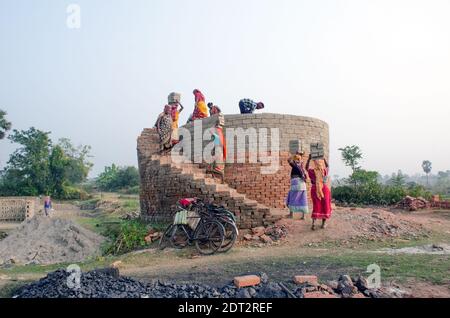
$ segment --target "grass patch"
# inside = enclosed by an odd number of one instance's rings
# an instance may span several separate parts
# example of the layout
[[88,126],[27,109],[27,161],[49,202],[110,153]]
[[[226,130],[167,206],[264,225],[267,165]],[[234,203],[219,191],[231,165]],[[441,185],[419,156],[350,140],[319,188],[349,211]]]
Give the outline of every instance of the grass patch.
[[224,264],[225,272],[229,272],[235,266],[241,273],[246,270],[250,273],[257,271],[263,271],[283,279],[291,280],[293,275],[304,274],[309,274],[318,275],[319,279],[323,281],[333,279],[337,279],[342,274],[348,274],[353,276],[359,274],[367,277],[370,274],[366,273],[367,267],[372,264],[377,264],[381,269],[381,274],[382,282],[390,281],[394,280],[401,283],[413,279],[421,280],[441,285],[449,283],[450,271],[450,256],[446,255],[413,255],[403,254],[395,255],[379,254],[357,253],[338,253],[318,256],[305,256],[278,257],[267,259],[262,259],[258,263],[250,262],[244,262]]
[[355,267],[360,269],[361,273],[364,273],[368,265],[373,264],[380,265],[382,278],[394,279],[403,282],[408,279],[412,278],[424,280],[436,284],[441,284],[448,283],[450,275],[450,256],[446,255],[418,255],[400,254],[396,255],[378,254],[364,254],[357,253],[339,256],[331,255],[322,257],[322,261],[341,267]]
[[126,212],[132,212],[139,211],[140,209],[140,204],[139,200],[135,199],[137,200],[125,199],[127,200],[121,201],[121,205],[122,209]]
[[[44,276],[49,273],[59,269],[64,269],[73,263],[59,263],[61,264],[43,265],[21,265],[13,266],[9,268],[0,268],[0,274],[5,275],[9,277],[13,280],[21,278],[25,278],[29,277],[34,279],[38,277]],[[111,263],[117,260],[117,258],[112,256],[102,256],[76,264],[84,271],[88,271],[100,268],[109,267]]]
[[0,286],[0,298],[9,298],[13,297],[16,290],[21,287],[31,282],[32,281],[18,281],[14,282],[11,282]]
[[439,232],[430,232],[429,234],[414,238],[389,238],[373,240],[358,238],[351,240],[341,240],[321,242],[313,244],[313,247],[318,247],[330,249],[336,248],[350,248],[356,251],[378,250],[384,248],[399,248],[419,246],[443,242],[450,242],[450,234]]

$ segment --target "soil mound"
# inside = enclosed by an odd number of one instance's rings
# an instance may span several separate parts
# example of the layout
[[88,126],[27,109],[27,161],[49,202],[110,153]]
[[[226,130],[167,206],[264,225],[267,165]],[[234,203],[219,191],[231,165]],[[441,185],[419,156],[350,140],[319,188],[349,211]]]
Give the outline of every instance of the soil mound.
[[48,264],[74,262],[79,262],[84,260],[89,257],[98,255],[103,238],[95,233],[81,227],[69,220],[57,218],[51,218],[38,216],[25,222],[20,226],[9,234],[6,238],[0,241],[0,265],[9,263],[20,264]]

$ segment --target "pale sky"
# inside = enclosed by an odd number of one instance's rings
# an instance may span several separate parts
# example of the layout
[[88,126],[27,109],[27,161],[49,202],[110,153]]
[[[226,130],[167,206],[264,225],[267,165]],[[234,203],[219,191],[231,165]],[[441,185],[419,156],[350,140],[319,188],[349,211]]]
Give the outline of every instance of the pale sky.
[[[238,100],[246,97],[266,102],[265,111],[310,116],[324,120],[330,124],[332,174],[347,175],[350,171],[342,164],[337,148],[354,144],[361,146],[365,156],[363,167],[388,174],[400,169],[409,174],[421,172],[421,163],[425,158],[433,162],[433,172],[450,169],[450,149],[447,139],[450,133],[450,0],[353,0],[349,1],[301,0],[283,1],[267,0],[74,0],[68,1],[38,0],[0,0],[0,108],[7,111],[15,129],[27,129],[32,126],[52,133],[52,138],[68,137],[76,144],[87,144],[93,147],[94,176],[109,164],[136,165],[136,138],[144,127],[151,127],[172,91],[180,92],[186,109],[180,121],[184,123],[193,107],[192,89],[197,88],[203,91],[207,99],[219,105],[226,114],[238,113]],[[68,29],[66,8],[72,2],[81,6],[81,29]],[[0,167],[4,166],[14,146],[4,139],[0,144]]]

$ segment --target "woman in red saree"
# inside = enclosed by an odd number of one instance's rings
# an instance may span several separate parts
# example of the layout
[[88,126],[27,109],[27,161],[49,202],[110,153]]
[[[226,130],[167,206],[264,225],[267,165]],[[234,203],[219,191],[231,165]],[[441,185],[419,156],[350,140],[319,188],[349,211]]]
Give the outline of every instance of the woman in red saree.
[[331,204],[331,192],[328,186],[326,181],[328,174],[328,164],[326,159],[320,160],[313,160],[314,167],[310,168],[311,156],[310,154],[306,167],[312,185],[311,190],[311,196],[313,204],[312,221],[312,230],[315,230],[315,221],[318,219],[322,220],[321,228],[324,229],[326,226],[326,222],[331,216],[332,211]]

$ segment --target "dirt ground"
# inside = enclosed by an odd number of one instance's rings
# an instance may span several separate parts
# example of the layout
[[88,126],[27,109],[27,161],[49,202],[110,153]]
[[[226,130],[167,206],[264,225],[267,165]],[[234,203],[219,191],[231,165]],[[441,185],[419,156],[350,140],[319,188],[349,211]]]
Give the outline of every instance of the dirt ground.
[[[209,257],[198,257],[194,251],[186,251],[180,256],[177,251],[167,250],[163,252],[152,250],[135,254],[124,259],[122,266],[122,273],[145,280],[160,278],[188,281],[194,280],[219,285],[226,283],[235,275],[264,272],[274,279],[288,281],[295,275],[304,274],[316,275],[324,282],[335,279],[342,274],[360,274],[365,272],[363,264],[366,253],[378,252],[382,248],[387,247],[394,248],[430,242],[443,245],[449,242],[450,219],[447,211],[438,211],[428,210],[414,213],[376,208],[341,208],[337,207],[326,229],[311,231],[311,219],[302,220],[283,219],[278,222],[278,226],[286,226],[289,234],[286,239],[269,246],[251,242],[242,241],[228,254]],[[413,273],[406,281],[399,283],[394,276],[385,281],[385,285],[393,290],[394,294],[410,297],[450,297],[450,279],[444,284],[438,285],[425,280],[415,279]],[[340,262],[346,256],[355,258],[358,262]],[[378,257],[375,255],[371,258],[377,261]],[[188,265],[185,258],[189,259]]]
[[[305,274],[317,275],[322,282],[336,279],[342,274],[364,274],[367,266],[372,263],[381,264],[384,287],[392,289],[392,294],[404,297],[450,297],[450,256],[446,254],[427,254],[401,253],[385,253],[384,249],[397,250],[428,245],[447,246],[450,242],[450,211],[438,210],[427,210],[412,212],[374,208],[341,208],[337,207],[326,229],[311,230],[311,219],[302,220],[283,219],[277,224],[287,228],[289,235],[284,239],[269,246],[254,242],[241,242],[228,253],[201,258],[193,249],[179,250],[167,249],[163,251],[153,248],[103,260],[101,263],[85,264],[85,268],[107,265],[120,260],[119,268],[122,274],[143,280],[160,279],[168,279],[182,282],[197,281],[219,286],[229,282],[234,276],[249,273],[265,272],[273,279],[289,282],[294,275]],[[8,284],[40,278],[52,269],[34,270],[19,269],[16,274],[0,270],[0,289],[5,288]],[[80,217],[93,216],[92,212],[83,212],[68,206],[55,212],[53,217],[76,219]]]

